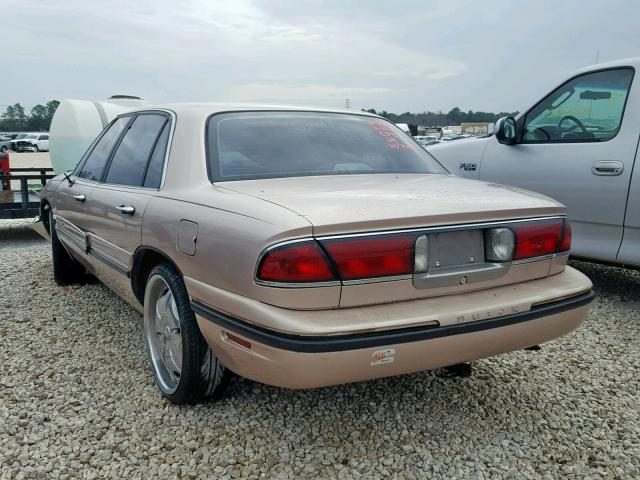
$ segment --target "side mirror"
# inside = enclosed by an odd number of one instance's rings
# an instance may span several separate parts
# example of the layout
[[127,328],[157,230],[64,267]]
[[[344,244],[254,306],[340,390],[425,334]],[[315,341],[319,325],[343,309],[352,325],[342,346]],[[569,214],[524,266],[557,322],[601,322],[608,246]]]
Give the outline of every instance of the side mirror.
[[517,131],[516,122],[513,117],[502,117],[496,122],[495,129],[495,136],[499,143],[509,145],[513,145],[517,143]]

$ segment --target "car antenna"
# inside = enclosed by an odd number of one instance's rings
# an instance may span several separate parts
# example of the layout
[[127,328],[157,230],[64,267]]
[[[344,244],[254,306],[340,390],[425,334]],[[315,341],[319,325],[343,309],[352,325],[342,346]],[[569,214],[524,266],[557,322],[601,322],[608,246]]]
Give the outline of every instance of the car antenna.
[[68,170],[63,172],[64,179],[68,182],[71,187],[74,183],[74,182],[71,178],[71,176],[73,172],[73,170]]

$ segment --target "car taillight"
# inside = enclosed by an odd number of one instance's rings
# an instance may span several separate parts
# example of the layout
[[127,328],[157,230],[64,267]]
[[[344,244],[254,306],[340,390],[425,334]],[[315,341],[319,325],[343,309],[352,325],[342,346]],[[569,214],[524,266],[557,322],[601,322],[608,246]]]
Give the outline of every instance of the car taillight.
[[296,243],[273,249],[267,252],[263,257],[258,268],[257,280],[285,283],[301,283],[331,281],[336,279],[324,253],[315,241]]
[[571,225],[569,221],[565,219],[564,224],[564,229],[563,236],[558,252],[564,252],[569,251],[571,247],[572,235]]
[[342,280],[351,280],[368,278],[393,276],[413,273],[413,267],[414,261],[413,252],[416,235],[394,235],[375,238],[335,239],[322,241],[322,244],[334,262]]
[[557,253],[561,244],[563,231],[564,221],[560,219],[559,219],[532,222],[525,222],[509,225],[516,237],[516,246],[513,259],[517,260],[553,254]]
[[[262,256],[257,271],[257,280],[280,283],[315,283],[341,280],[345,281],[396,276],[426,272],[428,268],[429,245],[428,240],[429,234],[405,233],[355,237],[335,238],[302,241],[272,248]],[[506,262],[544,256],[569,251],[571,244],[571,228],[568,221],[561,219],[551,219],[509,223],[484,230],[484,252],[486,262]]]

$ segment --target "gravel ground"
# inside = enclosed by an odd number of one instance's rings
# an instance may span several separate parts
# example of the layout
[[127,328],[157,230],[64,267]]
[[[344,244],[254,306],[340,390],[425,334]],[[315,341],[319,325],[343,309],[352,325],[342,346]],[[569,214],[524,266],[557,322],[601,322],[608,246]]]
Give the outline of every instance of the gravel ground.
[[431,372],[311,391],[287,391],[236,378],[222,401],[191,407],[175,407],[163,400],[156,388],[145,356],[140,315],[100,284],[61,288],[52,281],[48,244],[29,232],[26,221],[0,222],[0,256],[5,274],[1,281],[0,320],[0,478],[277,478],[339,479],[496,478],[640,478],[640,273],[582,263],[574,264],[593,279],[598,296],[587,322],[577,331],[534,352],[516,352],[476,363],[472,378],[443,380]]

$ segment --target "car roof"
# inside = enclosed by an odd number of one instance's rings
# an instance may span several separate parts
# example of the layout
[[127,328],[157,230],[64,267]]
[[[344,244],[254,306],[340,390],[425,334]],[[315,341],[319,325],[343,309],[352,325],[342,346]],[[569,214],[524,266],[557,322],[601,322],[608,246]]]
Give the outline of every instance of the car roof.
[[139,111],[144,111],[160,109],[173,111],[177,115],[186,114],[207,117],[213,114],[224,112],[243,111],[304,111],[328,113],[341,113],[368,116],[378,118],[378,116],[365,111],[342,109],[333,109],[309,106],[301,106],[270,104],[240,103],[221,103],[214,102],[210,103],[170,103],[147,105],[134,110]]

